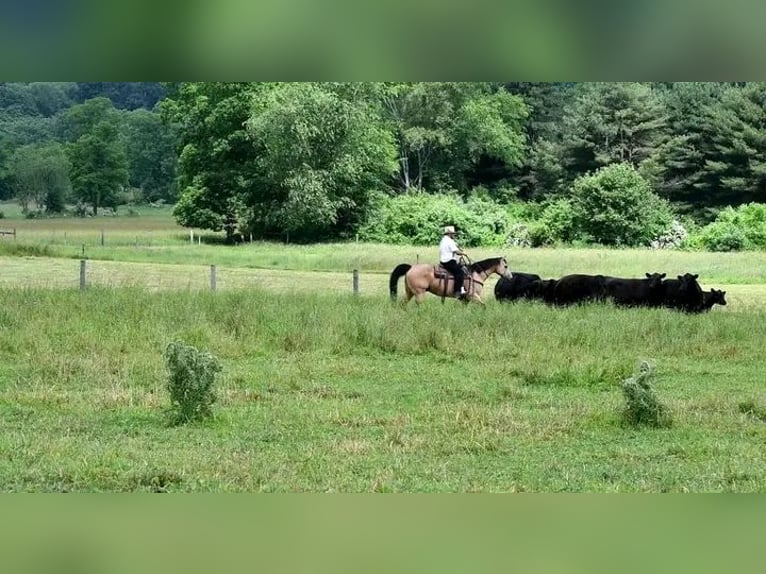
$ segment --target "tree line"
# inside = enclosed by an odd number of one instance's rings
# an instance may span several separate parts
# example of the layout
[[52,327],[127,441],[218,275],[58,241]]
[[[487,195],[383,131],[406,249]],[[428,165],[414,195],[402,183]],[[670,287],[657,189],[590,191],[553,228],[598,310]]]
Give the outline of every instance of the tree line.
[[176,136],[163,122],[156,107],[164,92],[164,86],[154,83],[0,83],[0,199],[17,199],[28,217],[62,213],[73,203],[75,213],[82,215],[128,203],[163,200],[174,202],[177,153]]
[[[31,190],[62,188],[66,198],[67,172],[72,195],[96,209],[125,199],[125,190],[139,190],[145,199],[160,198],[175,202],[174,216],[183,225],[270,238],[308,241],[347,238],[371,227],[383,208],[396,198],[425,197],[436,217],[444,198],[514,211],[526,207],[546,213],[554,227],[571,206],[581,206],[595,184],[599,192],[594,210],[609,193],[608,186],[630,182],[641,192],[633,196],[664,203],[652,225],[669,222],[664,205],[676,216],[701,225],[712,221],[723,208],[766,201],[766,83],[225,83],[167,83],[132,91],[155,99],[156,106],[130,109],[141,97],[128,98],[116,85],[91,85],[87,90],[67,84],[0,84],[0,194],[40,203]],[[607,167],[617,170],[595,183],[588,179]],[[32,157],[43,166],[30,175]],[[413,235],[401,221],[397,233]],[[587,210],[575,216],[593,220]],[[609,207],[620,210],[619,197]]]

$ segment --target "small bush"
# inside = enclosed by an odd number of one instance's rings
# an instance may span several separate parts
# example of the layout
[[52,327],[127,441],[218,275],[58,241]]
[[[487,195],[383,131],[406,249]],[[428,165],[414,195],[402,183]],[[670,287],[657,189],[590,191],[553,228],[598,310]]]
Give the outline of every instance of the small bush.
[[211,408],[216,399],[213,389],[216,375],[222,370],[217,358],[210,353],[202,352],[191,346],[177,341],[168,344],[164,352],[168,376],[166,384],[171,400],[171,414],[174,424],[180,424],[195,420],[206,418],[212,414]]
[[638,373],[622,382],[622,388],[626,401],[626,406],[623,412],[623,419],[626,424],[636,427],[642,426],[661,427],[667,427],[671,425],[671,417],[666,407],[658,400],[650,383],[654,370],[648,362],[644,361],[640,365]]

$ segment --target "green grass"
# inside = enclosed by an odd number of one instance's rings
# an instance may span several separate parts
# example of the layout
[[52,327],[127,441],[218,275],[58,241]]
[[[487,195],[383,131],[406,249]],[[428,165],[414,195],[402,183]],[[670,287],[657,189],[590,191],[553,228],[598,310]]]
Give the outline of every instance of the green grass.
[[[766,401],[761,364],[766,322],[766,253],[715,253],[595,249],[470,249],[474,260],[505,253],[512,268],[554,278],[574,271],[640,277],[645,271],[697,272],[704,287],[725,288],[729,305],[695,317],[664,310],[622,310],[600,304],[559,310],[539,304],[498,304],[491,293],[495,278],[488,282],[485,309],[430,297],[422,307],[390,305],[387,274],[400,262],[434,261],[436,248],[349,243],[305,246],[258,242],[224,247],[220,234],[207,233],[194,245],[163,208],[135,217],[36,220],[0,219],[0,228],[17,227],[18,239],[0,239],[0,491],[447,491],[762,491],[766,482]],[[223,366],[213,420],[177,427],[168,424],[163,349],[176,339],[217,355]],[[621,422],[625,405],[620,383],[633,373],[642,359],[655,365],[653,388],[672,416],[673,427],[631,429]],[[87,261],[87,291],[77,291],[83,243]],[[351,296],[351,269],[360,269],[361,298]],[[209,292],[210,264],[217,265],[218,293]]]
[[[561,310],[534,304],[445,307],[437,303],[404,309],[390,304],[385,297],[302,293],[280,294],[257,288],[219,292],[92,288],[88,291],[0,288],[0,489],[8,491],[341,491],[345,492],[588,491],[762,491],[766,482],[766,430],[763,420],[762,350],[766,326],[763,310],[688,316],[663,310],[621,310],[600,304]],[[181,340],[218,356],[223,366],[213,420],[177,427],[167,424],[162,350],[170,340]],[[655,364],[654,390],[673,415],[672,428],[631,430],[620,422],[624,404],[620,384],[644,358]]]

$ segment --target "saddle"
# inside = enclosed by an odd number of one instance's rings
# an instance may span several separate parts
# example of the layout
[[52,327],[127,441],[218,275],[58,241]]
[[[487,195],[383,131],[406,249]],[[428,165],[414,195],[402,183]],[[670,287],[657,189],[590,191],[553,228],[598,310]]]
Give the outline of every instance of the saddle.
[[[437,279],[449,279],[453,277],[453,274],[445,268],[443,267],[441,261],[434,268],[434,274]],[[466,282],[471,276],[470,270],[467,265],[461,265],[464,275]]]

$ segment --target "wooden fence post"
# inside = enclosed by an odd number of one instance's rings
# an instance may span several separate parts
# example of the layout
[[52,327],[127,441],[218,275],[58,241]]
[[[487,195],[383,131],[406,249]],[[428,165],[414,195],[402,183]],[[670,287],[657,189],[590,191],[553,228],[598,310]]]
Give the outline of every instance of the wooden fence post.
[[359,273],[358,269],[354,269],[353,272],[353,277],[352,281],[353,289],[353,294],[358,296],[359,292]]
[[211,264],[210,269],[210,287],[213,292],[215,292],[217,288],[216,281],[216,266]]
[[80,291],[85,290],[86,284],[86,260],[81,258],[80,263]]
[[104,231],[105,230],[101,229],[101,246],[104,246]]

